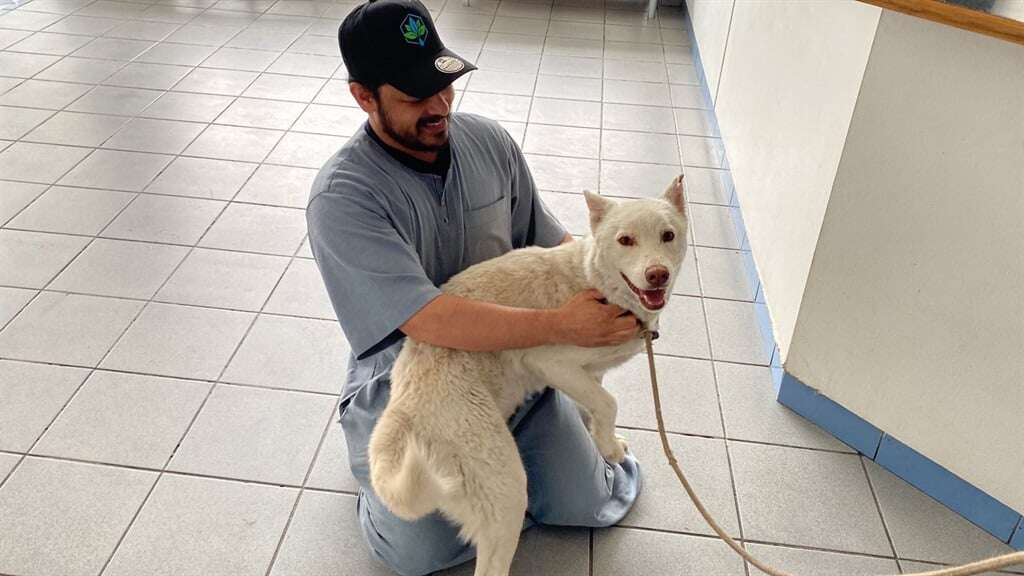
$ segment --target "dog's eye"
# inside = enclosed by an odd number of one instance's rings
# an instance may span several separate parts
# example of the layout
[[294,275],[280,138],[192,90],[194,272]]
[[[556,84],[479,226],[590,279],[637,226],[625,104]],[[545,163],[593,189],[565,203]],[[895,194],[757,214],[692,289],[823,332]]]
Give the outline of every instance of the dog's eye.
[[664,231],[661,237],[662,242],[671,242],[674,240],[675,236],[674,232],[670,231]]
[[631,246],[635,244],[633,237],[626,235],[628,236],[622,236],[617,239],[619,243],[624,246]]

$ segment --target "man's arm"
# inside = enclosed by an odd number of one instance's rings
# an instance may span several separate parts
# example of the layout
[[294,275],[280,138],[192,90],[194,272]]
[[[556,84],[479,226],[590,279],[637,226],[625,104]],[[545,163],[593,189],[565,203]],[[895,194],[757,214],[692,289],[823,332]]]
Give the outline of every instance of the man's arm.
[[626,314],[620,307],[602,302],[602,295],[594,289],[578,295],[560,308],[544,310],[510,307],[443,294],[430,302],[401,326],[402,332],[416,340],[438,346],[471,351],[492,351],[533,347],[548,344],[572,344],[580,346],[604,346],[618,344],[636,336],[639,327],[634,316]]
[[[401,326],[402,332],[418,341],[444,347],[473,351],[491,351],[532,347],[550,344],[574,344],[584,346],[597,346],[618,344],[636,335],[637,325],[633,316],[623,316],[623,311],[618,307],[600,303],[600,293],[594,291],[580,295],[561,308],[544,310],[510,307],[444,294],[437,297]],[[562,244],[574,241],[573,235],[566,233],[562,240]]]
[[524,348],[557,343],[559,325],[556,311],[508,307],[447,294],[443,294],[433,300],[401,326],[402,332],[418,341],[449,348],[474,351],[493,351],[517,348]]

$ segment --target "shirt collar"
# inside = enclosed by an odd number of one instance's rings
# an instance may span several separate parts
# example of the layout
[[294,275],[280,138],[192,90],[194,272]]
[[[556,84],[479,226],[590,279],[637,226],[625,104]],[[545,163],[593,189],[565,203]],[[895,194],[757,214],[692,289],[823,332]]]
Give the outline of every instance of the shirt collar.
[[364,124],[364,128],[367,134],[394,158],[403,165],[417,172],[437,175],[444,179],[446,176],[451,163],[451,156],[450,143],[446,143],[439,153],[436,161],[432,163],[421,160],[393,147],[386,143],[377,135],[368,122]]

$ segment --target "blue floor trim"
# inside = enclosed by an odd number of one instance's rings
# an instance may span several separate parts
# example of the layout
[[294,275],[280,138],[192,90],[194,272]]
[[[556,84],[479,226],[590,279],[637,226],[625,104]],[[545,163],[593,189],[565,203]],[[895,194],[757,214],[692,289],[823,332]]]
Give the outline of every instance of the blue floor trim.
[[1009,543],[1010,546],[1018,550],[1024,550],[1024,515],[1019,520],[1016,530]]
[[882,431],[840,405],[804,384],[788,373],[783,374],[777,397],[779,402],[816,424],[859,452],[873,459],[882,439]]
[[806,418],[871,459],[875,462],[1002,541],[1019,550],[1024,550],[1024,521],[1022,515],[918,452],[877,428],[832,400],[806,385],[792,375],[783,371],[778,377],[777,394],[778,401]]
[[889,435],[885,435],[875,461],[881,466],[918,488],[933,498],[1005,542],[1009,541],[1020,519],[1020,514],[933,461]]

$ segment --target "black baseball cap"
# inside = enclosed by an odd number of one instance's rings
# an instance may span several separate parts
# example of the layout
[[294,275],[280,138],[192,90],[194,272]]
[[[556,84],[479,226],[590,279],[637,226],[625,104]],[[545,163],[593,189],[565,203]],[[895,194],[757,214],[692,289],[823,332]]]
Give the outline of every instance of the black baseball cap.
[[350,80],[374,86],[386,83],[415,98],[427,98],[444,89],[462,75],[476,69],[474,65],[446,48],[440,38],[428,10],[419,0],[371,0],[356,7],[344,20],[339,29],[339,46]]

